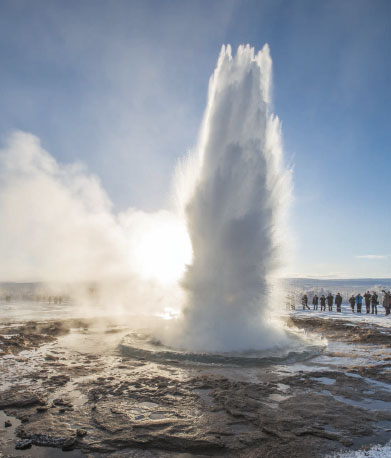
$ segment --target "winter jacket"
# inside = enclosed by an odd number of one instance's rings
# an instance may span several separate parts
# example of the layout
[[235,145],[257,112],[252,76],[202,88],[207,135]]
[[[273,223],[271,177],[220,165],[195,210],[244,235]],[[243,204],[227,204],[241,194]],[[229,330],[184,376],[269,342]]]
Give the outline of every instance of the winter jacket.
[[364,297],[365,301],[366,304],[370,304],[371,296],[371,294],[369,293],[365,293],[363,297]]

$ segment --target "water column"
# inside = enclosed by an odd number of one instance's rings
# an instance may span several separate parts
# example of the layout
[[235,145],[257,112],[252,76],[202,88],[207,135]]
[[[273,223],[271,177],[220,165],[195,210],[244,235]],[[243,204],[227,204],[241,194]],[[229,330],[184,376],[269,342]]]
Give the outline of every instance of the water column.
[[274,306],[273,276],[284,261],[284,214],[290,189],[290,175],[283,165],[279,119],[270,113],[270,92],[272,63],[267,44],[257,54],[248,45],[239,47],[234,57],[229,46],[223,46],[214,72],[210,80],[207,107],[205,112],[196,154],[191,161],[191,173],[195,178],[189,180],[191,188],[183,205],[193,249],[193,259],[181,283],[186,292],[186,305],[176,334],[169,343],[188,349],[207,351],[226,351],[268,348],[285,341],[285,335],[279,326],[269,320],[269,309]]

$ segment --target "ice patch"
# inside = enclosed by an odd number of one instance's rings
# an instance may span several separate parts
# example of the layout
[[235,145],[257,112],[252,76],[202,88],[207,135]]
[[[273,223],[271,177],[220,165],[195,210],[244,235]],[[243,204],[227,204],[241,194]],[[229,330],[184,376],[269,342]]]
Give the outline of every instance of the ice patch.
[[391,457],[391,441],[384,445],[378,444],[369,449],[353,451],[339,452],[333,453],[335,454],[328,455],[324,458],[380,458]]

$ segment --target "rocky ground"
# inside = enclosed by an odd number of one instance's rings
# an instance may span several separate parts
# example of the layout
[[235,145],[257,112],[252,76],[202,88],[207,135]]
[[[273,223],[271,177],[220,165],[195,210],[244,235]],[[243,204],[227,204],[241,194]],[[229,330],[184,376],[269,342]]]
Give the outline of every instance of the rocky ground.
[[160,364],[120,354],[117,348],[127,329],[106,322],[103,331],[94,320],[72,320],[2,326],[0,330],[1,389],[0,394],[0,457],[22,456],[45,457],[69,456],[111,457],[184,458],[208,456],[244,457],[314,457],[388,441],[391,437],[391,362],[390,329],[370,325],[360,326],[344,321],[292,317],[287,324],[326,337],[329,342],[323,353],[306,362],[262,368],[248,368],[190,365],[176,363]]

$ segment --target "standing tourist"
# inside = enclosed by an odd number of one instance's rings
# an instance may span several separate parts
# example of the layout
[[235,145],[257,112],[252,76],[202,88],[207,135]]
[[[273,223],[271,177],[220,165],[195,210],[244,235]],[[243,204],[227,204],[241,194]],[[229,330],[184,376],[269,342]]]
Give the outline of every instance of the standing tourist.
[[354,313],[355,302],[355,298],[354,295],[351,295],[350,299],[349,297],[349,302],[351,306],[352,312]]
[[377,306],[379,302],[378,301],[378,296],[374,290],[373,293],[371,297],[371,313],[374,314],[374,313],[377,314]]
[[366,313],[369,314],[370,312],[371,295],[369,291],[368,291],[364,294],[363,298],[364,297],[366,309]]
[[357,309],[357,313],[361,313],[362,304],[363,300],[363,296],[359,293],[358,293],[355,298],[356,300]]
[[338,292],[336,296],[335,297],[335,303],[337,308],[337,312],[341,312],[342,297],[339,292]]
[[313,306],[313,310],[318,310],[318,296],[315,294],[312,301]]
[[302,300],[303,310],[307,310],[306,309],[310,310],[310,308],[308,306],[308,297],[305,293],[302,298]]
[[328,309],[330,311],[332,311],[333,299],[333,297],[331,293],[329,293],[327,297]]
[[320,299],[320,303],[321,307],[320,311],[325,311],[326,309],[326,299],[324,295],[322,295]]
[[390,291],[387,292],[384,290],[381,291],[384,293],[383,300],[383,306],[385,309],[385,314],[387,315],[391,314],[390,313],[391,302],[390,304],[391,295]]

